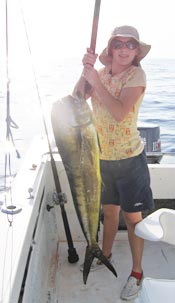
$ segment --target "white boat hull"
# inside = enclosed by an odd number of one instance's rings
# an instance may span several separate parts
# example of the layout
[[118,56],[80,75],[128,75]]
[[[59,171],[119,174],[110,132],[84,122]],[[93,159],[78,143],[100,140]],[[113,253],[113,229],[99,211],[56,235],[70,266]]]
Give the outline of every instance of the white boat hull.
[[[67,252],[68,248],[66,240],[64,228],[61,215],[60,207],[56,206],[49,211],[47,209],[47,205],[52,206],[52,197],[55,187],[50,162],[50,158],[47,152],[47,145],[45,139],[37,139],[33,145],[26,158],[23,165],[16,178],[12,189],[13,199],[13,204],[22,209],[20,213],[13,216],[12,226],[9,226],[7,215],[0,211],[0,237],[1,241],[0,276],[0,303],[41,303],[50,302],[55,303],[59,302],[64,303],[75,302],[88,303],[86,302],[115,303],[122,302],[119,298],[119,292],[129,273],[131,263],[126,232],[119,232],[114,245],[114,252],[116,249],[115,263],[118,274],[117,280],[108,270],[104,269],[103,275],[99,275],[100,272],[90,273],[87,285],[83,284],[82,274],[79,270],[80,263],[83,262],[86,244],[75,213],[72,198],[64,169],[59,155],[55,152],[54,157],[57,164],[58,172],[62,188],[62,191],[66,193],[68,202],[65,206],[70,226],[74,244],[78,250],[80,261],[74,264],[67,263]],[[146,274],[151,275],[151,274],[161,278],[175,278],[175,271],[170,264],[174,263],[175,251],[164,244],[156,244],[146,243],[145,247],[147,256],[145,263]],[[149,164],[149,168],[151,176],[151,185],[155,199],[171,199],[175,200],[175,188],[173,182],[175,179],[175,164]],[[164,253],[169,261],[169,265],[165,262]],[[33,190],[30,198],[29,188]],[[1,210],[6,210],[5,204]],[[102,232],[100,232],[100,242]]]

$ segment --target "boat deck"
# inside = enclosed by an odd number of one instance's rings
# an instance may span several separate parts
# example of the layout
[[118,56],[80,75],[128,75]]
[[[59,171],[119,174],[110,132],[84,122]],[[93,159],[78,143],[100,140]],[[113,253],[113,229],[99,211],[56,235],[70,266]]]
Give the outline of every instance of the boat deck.
[[[102,268],[97,271],[89,273],[87,284],[83,284],[83,275],[80,270],[80,266],[83,262],[86,248],[86,243],[79,224],[77,218],[66,176],[61,160],[58,154],[54,154],[63,193],[66,193],[67,198],[67,202],[65,206],[71,231],[73,242],[80,259],[77,263],[71,264],[68,261],[68,248],[59,205],[53,207],[53,195],[55,191],[55,186],[48,153],[43,154],[43,150],[47,151],[45,147],[45,140],[42,139],[40,145],[38,140],[32,146],[20,171],[15,179],[13,186],[13,203],[16,207],[20,207],[22,211],[13,217],[13,221],[12,228],[9,228],[8,216],[1,211],[0,214],[1,255],[0,262],[0,302],[5,303],[107,303],[114,303],[125,302],[120,299],[120,292],[126,281],[131,269],[131,258],[126,231],[120,230],[114,243],[113,252],[114,265],[118,275],[117,279],[107,268]],[[143,264],[144,276],[156,278],[160,278],[175,279],[175,247],[161,242],[151,242],[145,241],[145,247],[143,259]],[[175,189],[174,185],[175,171],[175,164],[150,164],[149,167],[151,175],[151,184],[153,191],[154,199],[164,199],[174,201],[175,197]],[[101,243],[103,225],[101,224],[100,228],[99,243]],[[0,208],[7,211],[5,202]],[[51,210],[47,211],[50,204]],[[129,302],[134,303],[134,300]]]
[[[86,303],[114,303],[125,302],[120,299],[120,292],[127,279],[131,266],[131,258],[128,243],[126,231],[120,231],[114,244],[113,251],[114,266],[116,269],[118,275],[117,279],[107,268],[102,268],[94,272],[90,272],[86,285],[83,284],[83,280],[82,273],[79,268],[81,263],[83,262],[85,249],[85,242],[80,241],[75,243],[74,244],[80,259],[77,263],[73,264],[68,263],[67,258],[67,243],[63,242],[59,244],[59,249],[58,276],[56,284],[57,292],[57,300],[54,302],[68,303],[77,302]],[[157,278],[164,278],[175,279],[175,247],[159,242],[153,242],[145,241],[145,247],[143,259],[144,276],[147,276]],[[132,299],[131,303],[134,303]]]

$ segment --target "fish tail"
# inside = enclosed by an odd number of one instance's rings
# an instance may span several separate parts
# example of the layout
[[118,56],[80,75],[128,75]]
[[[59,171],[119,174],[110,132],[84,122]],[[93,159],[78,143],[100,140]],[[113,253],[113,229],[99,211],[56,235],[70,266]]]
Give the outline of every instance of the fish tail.
[[117,274],[115,269],[107,257],[104,256],[102,251],[98,245],[99,244],[96,244],[92,246],[87,246],[85,256],[84,266],[83,273],[83,279],[85,285],[87,281],[87,280],[90,270],[92,263],[95,257],[99,259],[117,278]]

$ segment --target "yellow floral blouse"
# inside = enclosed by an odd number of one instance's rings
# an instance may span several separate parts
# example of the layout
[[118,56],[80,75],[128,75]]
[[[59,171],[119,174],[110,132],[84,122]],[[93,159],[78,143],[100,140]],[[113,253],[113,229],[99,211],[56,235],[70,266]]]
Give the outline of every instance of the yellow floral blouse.
[[[96,125],[98,133],[101,151],[101,155],[100,158],[104,160],[118,160],[127,158],[135,156],[139,154],[143,151],[144,147],[138,132],[137,127],[137,123],[139,108],[141,103],[143,99],[144,93],[142,95],[137,101],[129,113],[122,122],[117,122],[108,111],[106,107],[98,100],[95,92],[92,96],[92,104],[94,115]],[[141,86],[146,87],[146,77],[144,72],[141,67],[131,66],[127,70],[123,72],[118,75],[113,76],[109,73],[109,69],[105,67],[99,71],[101,81],[106,88],[114,97],[118,97],[122,88],[127,87],[132,87]]]

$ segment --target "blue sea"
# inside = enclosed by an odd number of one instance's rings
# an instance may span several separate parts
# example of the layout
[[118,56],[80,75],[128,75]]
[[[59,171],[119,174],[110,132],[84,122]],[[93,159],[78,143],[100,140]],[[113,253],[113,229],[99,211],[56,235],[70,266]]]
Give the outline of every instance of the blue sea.
[[[11,117],[18,126],[16,129],[12,129],[15,145],[20,154],[20,159],[17,159],[15,152],[12,152],[12,159],[14,174],[19,169],[28,148],[34,136],[38,134],[45,134],[43,123],[43,114],[46,119],[47,127],[49,132],[51,131],[50,120],[50,110],[54,101],[71,93],[75,84],[79,77],[82,68],[81,57],[77,58],[66,58],[59,61],[55,58],[51,58],[43,64],[43,62],[31,63],[25,60],[20,66],[14,63],[10,70],[10,81],[9,85],[10,91],[10,113]],[[160,127],[161,146],[162,152],[175,152],[175,59],[151,59],[145,59],[142,64],[147,76],[147,90],[140,110],[139,119],[139,123],[150,123]],[[0,177],[3,178],[4,170],[4,158],[6,150],[5,140],[6,142],[6,93],[7,85],[5,77],[5,66],[1,69],[0,94]],[[34,68],[32,69],[32,63]]]
[[175,59],[150,59],[144,62],[143,67],[145,69],[147,76],[147,89],[144,100],[141,107],[139,118],[140,122],[145,122],[157,124],[160,128],[160,132],[162,152],[175,152]]

